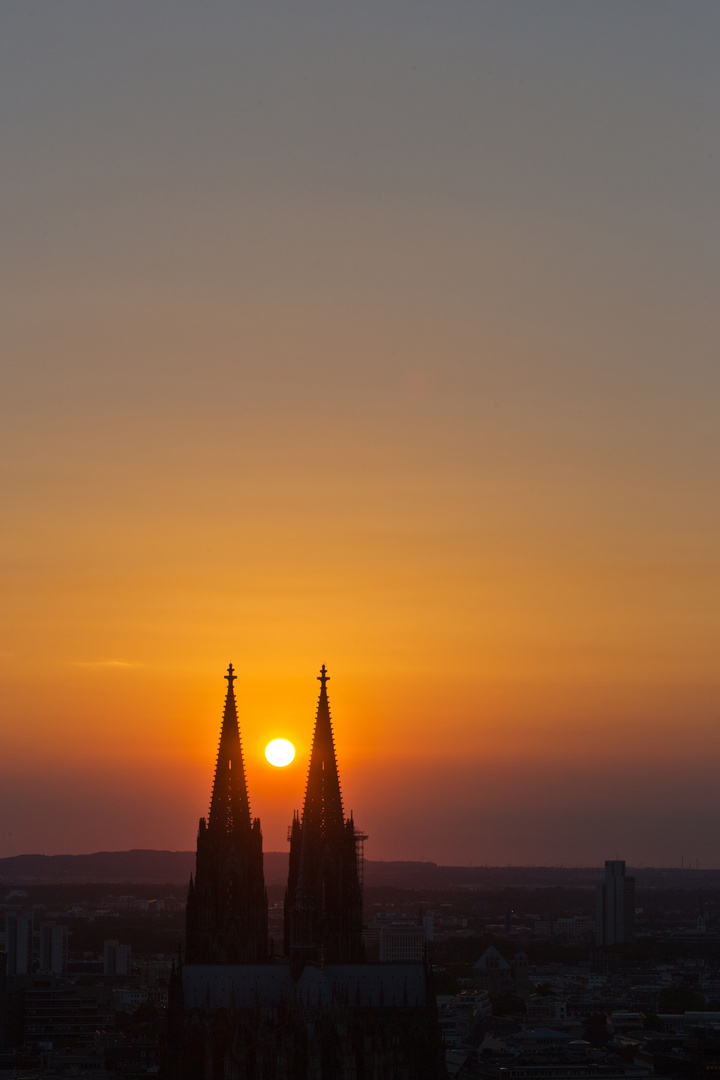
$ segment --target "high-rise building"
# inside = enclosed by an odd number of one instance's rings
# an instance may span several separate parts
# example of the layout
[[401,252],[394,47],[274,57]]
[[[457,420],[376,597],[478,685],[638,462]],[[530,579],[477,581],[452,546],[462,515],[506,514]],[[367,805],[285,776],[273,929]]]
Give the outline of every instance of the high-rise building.
[[407,962],[421,962],[424,958],[426,946],[426,937],[424,928],[420,925],[396,923],[380,927],[378,937],[378,957],[380,962],[388,963]]
[[352,815],[347,821],[344,816],[327,691],[328,676],[324,664],[319,679],[321,683],[302,818],[295,816],[290,831],[289,877],[285,900],[285,952],[290,958],[293,969],[299,971],[307,960],[321,960],[326,963],[356,963],[362,960],[362,899],[358,869],[358,840]]
[[6,936],[7,974],[11,976],[32,974],[33,968],[33,935],[34,927],[33,914],[29,912],[11,912],[6,915]]
[[131,945],[124,945],[115,940],[105,940],[103,951],[103,975],[125,976],[131,974]]
[[596,887],[596,941],[599,946],[608,946],[634,940],[635,880],[625,875],[625,862],[621,860],[610,860],[605,862],[605,883]]
[[60,975],[67,975],[68,949],[68,927],[64,925],[58,925],[53,921],[43,921],[40,926],[39,941],[39,972]]
[[252,820],[248,795],[233,684],[236,678],[231,664],[226,677],[228,684],[208,819],[200,818],[197,845],[195,878],[190,880],[186,918],[186,956],[189,963],[217,964],[224,963],[262,963],[267,957],[267,897],[264,883],[261,829],[259,819]]

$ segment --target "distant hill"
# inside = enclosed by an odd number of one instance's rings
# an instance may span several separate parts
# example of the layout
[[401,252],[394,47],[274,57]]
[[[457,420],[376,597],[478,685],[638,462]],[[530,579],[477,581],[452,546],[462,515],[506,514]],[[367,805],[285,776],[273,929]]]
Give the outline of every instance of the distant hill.
[[194,868],[194,852],[138,850],[119,852],[99,852],[83,855],[58,855],[50,856],[31,854],[0,859],[0,881],[11,883],[40,884],[51,883],[179,883],[187,881]]
[[[137,849],[123,852],[99,852],[83,855],[22,855],[0,859],[0,881],[15,884],[95,883],[162,884],[186,884],[195,868],[195,853],[190,851],[165,851]],[[287,879],[288,855],[283,853],[266,853],[264,857],[265,872],[267,884],[279,884]]]
[[[0,882],[11,884],[89,884],[96,883],[119,884],[186,884],[195,867],[195,853],[190,851],[166,851],[135,849],[123,852],[99,852],[83,855],[22,855],[0,859]],[[368,884],[410,887],[429,884],[439,868],[433,863],[386,863],[365,861],[365,879]],[[264,869],[266,885],[286,884],[288,869],[288,853],[268,852],[264,854]]]
[[[13,885],[24,884],[185,884],[194,870],[195,853],[137,849],[123,852],[100,852],[83,855],[22,855],[0,859],[0,883]],[[364,882],[370,888],[382,887],[431,890],[460,887],[482,889],[513,887],[545,888],[552,887],[591,888],[603,880],[603,871],[600,867],[577,868],[549,867],[472,867],[439,865],[433,862],[383,861],[366,860],[364,864]],[[720,888],[720,870],[647,869],[627,869],[636,876],[638,887]],[[287,879],[288,854],[280,852],[269,852],[264,855],[265,880],[267,885],[283,885]]]

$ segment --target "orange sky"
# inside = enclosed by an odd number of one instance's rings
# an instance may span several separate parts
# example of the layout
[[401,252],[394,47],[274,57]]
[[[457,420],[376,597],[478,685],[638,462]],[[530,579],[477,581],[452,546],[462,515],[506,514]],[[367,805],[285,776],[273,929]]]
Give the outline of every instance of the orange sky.
[[[1,57],[11,88],[7,148],[8,228],[2,250],[3,464],[0,855],[141,847],[189,849],[209,795],[228,662],[234,662],[252,807],[262,818],[267,850],[284,850],[286,826],[301,801],[321,663],[327,663],[345,801],[369,834],[368,857],[484,863],[597,863],[615,856],[640,864],[720,863],[720,799],[715,789],[720,681],[717,320],[717,66],[711,49],[720,16],[704,4],[546,5],[372,4],[360,13],[318,2],[301,20],[290,4],[253,14],[219,2],[198,13],[136,3],[96,11],[70,0],[61,13],[24,4],[7,13]],[[274,735],[297,742],[297,762],[280,774],[263,763],[262,747]]]

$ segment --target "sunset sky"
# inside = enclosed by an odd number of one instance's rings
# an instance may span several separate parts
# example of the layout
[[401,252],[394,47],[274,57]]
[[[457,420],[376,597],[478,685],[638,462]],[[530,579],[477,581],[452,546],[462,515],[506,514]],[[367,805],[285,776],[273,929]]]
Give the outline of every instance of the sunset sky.
[[[634,865],[720,865],[720,358],[718,324],[720,265],[720,6],[697,0],[493,0],[266,0],[0,1],[2,554],[0,855],[194,847],[198,819],[207,809],[229,665],[233,662],[251,805],[262,821],[266,850],[286,851],[286,828],[302,799],[322,662],[326,664],[345,806],[369,835],[366,856],[456,863],[593,865],[617,856]],[[273,771],[262,750],[277,735],[297,744],[294,765]]]

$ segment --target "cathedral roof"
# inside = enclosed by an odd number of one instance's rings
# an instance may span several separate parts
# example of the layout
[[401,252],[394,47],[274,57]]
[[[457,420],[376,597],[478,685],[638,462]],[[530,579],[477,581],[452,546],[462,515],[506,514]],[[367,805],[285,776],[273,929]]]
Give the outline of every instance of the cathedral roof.
[[505,960],[494,946],[490,946],[481,956],[473,966],[473,970],[484,970],[490,967],[496,970],[510,970],[510,966]]
[[428,1001],[424,964],[370,964],[306,965],[297,981],[292,978],[288,965],[185,965],[182,970],[182,983],[186,1008],[229,1008],[233,1003],[239,1008],[255,1004],[273,1004],[292,999],[299,1000],[311,1006],[324,1005],[340,1000],[350,1007],[392,1007],[422,1006]]

